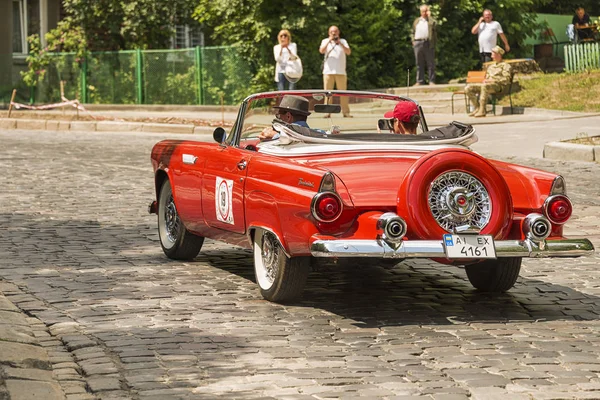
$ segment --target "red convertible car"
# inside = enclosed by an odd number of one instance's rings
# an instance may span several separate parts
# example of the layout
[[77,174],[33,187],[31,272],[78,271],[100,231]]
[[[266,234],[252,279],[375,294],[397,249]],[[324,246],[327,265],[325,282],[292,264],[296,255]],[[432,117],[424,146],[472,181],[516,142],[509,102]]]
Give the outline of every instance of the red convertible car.
[[[477,139],[472,126],[454,122],[445,127],[429,130],[421,108],[415,101],[399,96],[372,92],[313,90],[252,94],[242,102],[234,127],[227,133],[222,127],[214,130],[214,143],[185,140],[164,140],[155,145],[151,154],[157,198],[148,209],[157,214],[161,247],[168,258],[193,259],[200,251],[205,237],[253,249],[256,280],[263,298],[277,302],[289,301],[301,295],[313,262],[320,258],[349,259],[358,266],[363,261],[376,262],[383,266],[394,265],[405,259],[428,258],[440,263],[464,266],[469,281],[480,291],[505,292],[515,285],[523,257],[577,257],[594,253],[593,245],[586,239],[563,238],[563,225],[570,219],[572,208],[563,176],[509,163],[486,159],[469,148]],[[397,103],[410,101],[413,115],[395,115]],[[411,123],[416,134],[397,134],[400,121]],[[343,117],[343,107],[351,111],[351,118]]]

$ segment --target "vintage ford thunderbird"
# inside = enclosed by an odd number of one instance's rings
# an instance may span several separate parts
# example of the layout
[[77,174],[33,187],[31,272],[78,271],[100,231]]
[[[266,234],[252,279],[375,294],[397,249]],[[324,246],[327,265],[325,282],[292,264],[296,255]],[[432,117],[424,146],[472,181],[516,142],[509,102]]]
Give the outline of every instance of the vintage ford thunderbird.
[[[380,93],[341,91],[295,91],[254,94],[244,100],[234,125],[228,133],[222,127],[215,130],[213,143],[185,140],[164,140],[155,145],[151,154],[157,199],[150,204],[149,212],[158,214],[158,228],[161,246],[167,257],[174,259],[193,259],[200,251],[205,237],[253,249],[256,281],[264,298],[276,302],[289,301],[301,295],[312,265],[319,258],[347,259],[359,266],[361,260],[386,266],[413,258],[429,258],[439,263],[463,266],[472,285],[482,291],[505,292],[516,284],[523,257],[577,257],[594,253],[593,245],[586,239],[563,238],[563,226],[571,217],[572,207],[563,177],[539,170],[484,158],[467,147],[477,140],[473,126],[454,122],[445,127],[429,130],[421,108],[411,99]],[[400,101],[413,101],[418,115],[410,122],[417,123],[417,134],[394,134],[395,122],[390,113]],[[293,111],[280,107],[283,96],[300,96],[307,100],[302,122],[291,121]],[[341,112],[343,105],[350,108],[352,118],[345,118]],[[259,139],[263,131],[274,133],[267,141]]]

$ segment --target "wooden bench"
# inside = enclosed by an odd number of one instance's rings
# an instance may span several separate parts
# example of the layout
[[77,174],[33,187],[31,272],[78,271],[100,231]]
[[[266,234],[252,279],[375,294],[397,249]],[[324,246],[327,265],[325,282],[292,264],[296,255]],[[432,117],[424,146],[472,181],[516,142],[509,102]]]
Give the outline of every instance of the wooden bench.
[[[467,77],[466,82],[467,84],[478,83],[482,83],[485,77],[486,71],[469,71]],[[454,91],[451,98],[452,110],[452,114],[454,114],[454,95],[463,95],[465,102],[466,112],[469,113],[469,102],[465,89],[462,90]]]
[[[511,76],[510,82],[508,86],[508,91],[505,87],[500,93],[493,94],[491,95],[492,111],[495,116],[496,114],[496,105],[497,97],[504,94],[508,94],[510,102],[510,106],[511,114],[513,113],[512,96],[513,83],[514,73]],[[486,71],[469,71],[467,76],[466,83],[469,84],[479,84],[484,82]],[[452,114],[454,114],[454,95],[464,95],[465,107],[467,114],[469,113],[469,100],[467,96],[466,92],[463,88],[463,90],[454,91],[451,98],[452,110]]]

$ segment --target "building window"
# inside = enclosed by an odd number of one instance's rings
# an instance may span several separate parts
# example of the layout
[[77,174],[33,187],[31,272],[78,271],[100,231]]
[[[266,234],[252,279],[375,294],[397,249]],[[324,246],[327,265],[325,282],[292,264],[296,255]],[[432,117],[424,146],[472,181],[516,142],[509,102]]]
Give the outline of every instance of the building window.
[[178,49],[185,48],[189,48],[197,46],[203,46],[204,44],[203,35],[199,28],[200,27],[191,27],[188,25],[175,25],[175,34],[172,40],[172,48]]
[[25,40],[26,36],[26,30],[24,33],[25,22],[25,13],[26,11],[23,7],[23,2],[18,0],[14,0],[13,3],[13,53],[24,53],[24,49],[26,49],[27,45]]
[[13,0],[13,53],[28,54],[28,49],[27,36],[34,34],[40,34],[40,0]]

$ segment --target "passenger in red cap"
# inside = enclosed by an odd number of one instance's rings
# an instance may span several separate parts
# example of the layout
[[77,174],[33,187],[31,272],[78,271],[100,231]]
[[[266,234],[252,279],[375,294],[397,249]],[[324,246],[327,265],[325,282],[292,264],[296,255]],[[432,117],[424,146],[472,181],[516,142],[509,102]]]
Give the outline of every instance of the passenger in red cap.
[[384,117],[390,119],[394,118],[393,125],[393,132],[397,134],[415,134],[420,121],[420,116],[417,104],[410,101],[399,101],[393,110],[384,114]]

